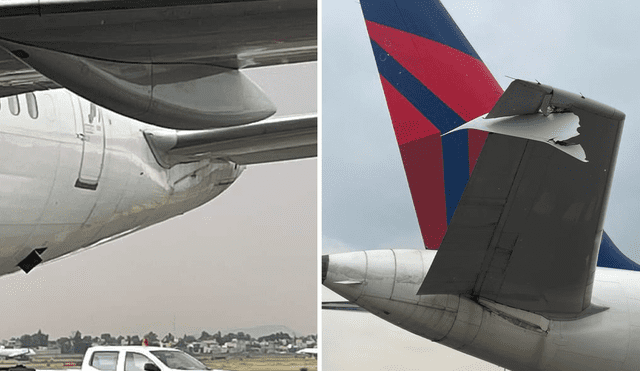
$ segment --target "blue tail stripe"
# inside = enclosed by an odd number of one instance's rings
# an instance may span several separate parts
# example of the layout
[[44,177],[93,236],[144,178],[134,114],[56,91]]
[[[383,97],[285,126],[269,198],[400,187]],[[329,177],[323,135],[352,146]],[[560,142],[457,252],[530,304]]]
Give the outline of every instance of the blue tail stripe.
[[465,37],[446,10],[438,0],[428,1],[405,0],[401,1],[375,0],[360,0],[365,19],[371,21],[417,35],[449,46],[480,60],[479,56]]
[[469,178],[469,163],[468,136],[466,131],[458,131],[442,137],[445,190],[447,213],[447,225],[449,225],[452,217],[463,193]]
[[622,253],[616,246],[606,233],[604,231],[600,247],[597,264],[598,267],[603,267],[636,271],[640,271],[640,265],[634,262]]
[[[463,124],[465,121],[393,58],[389,55],[375,42],[371,40],[373,51],[380,74],[423,115],[443,133],[447,132]],[[451,219],[468,181],[469,173],[469,163],[468,136],[466,131],[450,133],[442,138],[445,191],[447,210],[447,224]]]
[[378,68],[380,74],[393,86],[432,123],[439,129],[441,133],[445,133],[465,123],[465,121],[454,111],[449,107],[399,63],[375,42],[371,40],[372,47]]

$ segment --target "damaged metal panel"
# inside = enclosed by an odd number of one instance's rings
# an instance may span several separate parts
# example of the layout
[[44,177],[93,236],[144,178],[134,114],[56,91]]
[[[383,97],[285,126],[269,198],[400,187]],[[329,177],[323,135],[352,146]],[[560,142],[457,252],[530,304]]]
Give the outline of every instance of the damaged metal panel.
[[566,153],[581,161],[586,162],[586,156],[584,150],[577,142],[577,138],[580,134],[578,130],[580,126],[578,117],[571,112],[555,113],[548,114],[549,110],[545,109],[546,114],[538,113],[489,119],[484,115],[472,120],[448,133],[465,129],[473,129],[539,141],[550,145],[561,151]]
[[487,115],[486,118],[493,118],[518,115],[522,115],[536,113],[542,104],[544,97],[552,92],[553,88],[543,85],[531,83],[521,80],[515,80],[509,86],[498,101]]

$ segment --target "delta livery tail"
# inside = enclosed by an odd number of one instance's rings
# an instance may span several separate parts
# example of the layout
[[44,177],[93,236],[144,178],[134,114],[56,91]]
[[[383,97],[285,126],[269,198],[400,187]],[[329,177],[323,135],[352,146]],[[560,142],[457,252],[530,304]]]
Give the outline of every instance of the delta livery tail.
[[353,310],[357,306],[414,334],[513,371],[628,371],[640,369],[640,267],[622,254],[604,232],[603,225],[626,114],[611,106],[547,84],[522,80],[512,81],[504,93],[438,0],[360,0],[421,229],[427,249],[379,249],[327,255],[322,258],[322,284],[346,299],[350,303],[325,303],[327,309]]
[[[464,130],[442,135],[490,111],[503,93],[502,89],[477,53],[439,1],[417,1],[362,0],[361,4],[366,25],[401,155],[424,243],[427,249],[438,249],[442,241],[484,144],[488,133],[475,130]],[[598,266],[634,270],[640,270],[640,266],[623,255],[604,232],[598,260]]]
[[442,137],[441,135],[489,111],[502,94],[502,89],[444,8],[439,2],[392,1],[362,0],[361,5],[406,173],[424,242],[428,249],[438,249],[488,134],[476,130],[459,132]]

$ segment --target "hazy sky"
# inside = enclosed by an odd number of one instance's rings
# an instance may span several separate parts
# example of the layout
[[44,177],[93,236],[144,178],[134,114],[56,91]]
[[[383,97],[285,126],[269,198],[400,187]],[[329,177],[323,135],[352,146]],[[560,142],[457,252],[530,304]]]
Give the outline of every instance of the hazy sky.
[[[250,166],[226,192],[202,207],[134,234],[56,262],[37,267],[27,275],[21,272],[0,278],[0,339],[35,333],[40,329],[54,339],[78,330],[96,337],[107,331],[113,335],[144,334],[152,330],[161,336],[173,330],[179,335],[261,325],[284,325],[301,334],[317,333],[316,302],[317,188],[316,158],[291,162]],[[266,91],[279,108],[279,115],[316,112],[316,62],[297,65],[246,71]]]
[[[640,168],[636,155],[640,152],[640,112],[637,68],[640,64],[640,52],[635,44],[640,27],[637,21],[640,5],[629,1],[593,2],[543,1],[468,1],[442,0],[445,6],[504,89],[512,81],[504,75],[541,82],[603,102],[627,114],[605,225],[605,229],[620,249],[636,261],[640,261],[640,198],[636,196],[639,190]],[[358,1],[324,0],[323,8],[323,253],[377,248],[423,248],[412,203]],[[414,370],[432,367],[441,370],[496,370],[501,368],[484,363],[403,331],[368,314],[344,313],[324,311],[323,316],[323,365],[325,371],[361,368],[375,370]]]

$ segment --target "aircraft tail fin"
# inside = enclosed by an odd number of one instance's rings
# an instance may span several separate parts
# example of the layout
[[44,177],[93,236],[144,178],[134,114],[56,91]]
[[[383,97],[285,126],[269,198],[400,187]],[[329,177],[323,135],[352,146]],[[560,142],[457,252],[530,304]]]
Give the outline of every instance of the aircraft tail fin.
[[638,264],[629,258],[623,253],[619,249],[607,234],[608,233],[604,232],[601,241],[597,263],[597,267],[603,267],[636,271],[640,271],[640,264]]
[[475,130],[456,132],[443,137],[441,135],[491,110],[502,93],[502,89],[440,2],[436,0],[421,1],[415,0],[362,0],[361,5],[395,132],[425,245],[428,249],[438,249],[480,153],[487,134]]

